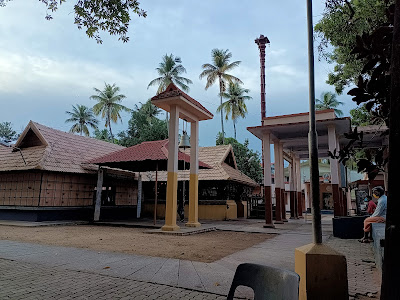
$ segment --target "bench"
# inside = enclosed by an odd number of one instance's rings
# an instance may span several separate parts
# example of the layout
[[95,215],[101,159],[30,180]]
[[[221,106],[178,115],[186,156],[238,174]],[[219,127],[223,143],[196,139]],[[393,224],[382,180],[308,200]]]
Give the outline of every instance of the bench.
[[343,239],[358,239],[362,238],[364,234],[363,229],[363,222],[367,216],[342,216],[338,217],[334,217],[332,220],[333,224],[333,233],[334,237],[337,237]]
[[381,223],[372,223],[372,229],[373,247],[374,255],[377,268],[382,271],[382,267],[384,256],[384,251],[385,231],[385,225],[387,224]]

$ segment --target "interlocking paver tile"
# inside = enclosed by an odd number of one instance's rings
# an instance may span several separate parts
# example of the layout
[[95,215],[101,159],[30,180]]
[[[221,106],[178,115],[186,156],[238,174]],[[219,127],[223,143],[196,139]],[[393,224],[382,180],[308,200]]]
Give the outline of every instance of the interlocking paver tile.
[[[215,262],[205,263],[164,258],[96,251],[85,249],[41,245],[11,241],[0,241],[0,299],[85,299],[89,300],[98,299],[225,299],[236,268],[241,262],[252,262],[294,270],[294,248],[310,243],[312,239],[310,222],[306,223],[302,220],[291,221],[274,229],[262,228],[263,222],[248,221],[241,223],[237,222],[216,224],[218,229],[236,231],[274,233],[274,237],[250,248],[234,253]],[[380,278],[375,266],[371,246],[352,240],[341,240],[332,237],[331,220],[323,222],[323,241],[346,256],[348,267],[349,295],[364,294],[376,295],[380,288]],[[248,290],[238,288],[236,296],[249,296]]]

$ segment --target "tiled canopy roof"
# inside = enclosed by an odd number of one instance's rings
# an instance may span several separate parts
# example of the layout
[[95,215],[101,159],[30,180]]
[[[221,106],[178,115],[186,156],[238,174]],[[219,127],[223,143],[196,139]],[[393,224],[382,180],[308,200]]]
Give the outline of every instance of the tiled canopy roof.
[[75,173],[85,173],[92,172],[90,166],[81,165],[87,161],[124,148],[124,147],[92,138],[77,135],[53,129],[31,121],[21,135],[14,147],[0,147],[0,171],[7,171],[36,169],[52,171]]
[[[210,169],[199,169],[199,181],[229,180],[251,186],[259,186],[256,182],[236,168],[236,164],[228,163],[225,162],[230,154],[234,157],[233,150],[231,145],[219,145],[221,146],[205,147],[199,147],[199,160],[213,167]],[[178,170],[178,181],[189,180],[189,170]],[[163,171],[158,171],[158,181],[167,181],[167,172]],[[156,176],[142,176],[142,181],[150,181],[149,177],[153,178]],[[184,153],[190,153],[189,148]],[[147,172],[153,175],[154,175],[154,172]]]
[[213,114],[197,101],[188,95],[177,87],[172,83],[170,83],[168,87],[167,87],[165,91],[151,98],[151,100],[157,100],[172,97],[181,96],[196,106],[212,116],[213,116]]
[[[154,141],[143,142],[143,143],[126,148],[120,150],[103,156],[89,161],[87,163],[102,164],[121,162],[130,162],[150,160],[168,160],[168,139],[164,140]],[[190,163],[190,156],[178,150],[178,159]],[[211,167],[201,161],[198,162],[200,167],[210,168]]]

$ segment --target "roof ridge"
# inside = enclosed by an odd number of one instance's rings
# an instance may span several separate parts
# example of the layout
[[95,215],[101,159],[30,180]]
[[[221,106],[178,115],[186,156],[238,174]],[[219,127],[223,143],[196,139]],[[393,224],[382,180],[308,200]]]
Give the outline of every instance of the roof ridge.
[[[164,139],[162,140],[147,141],[144,141],[139,144],[136,144],[138,145],[143,144],[150,143],[154,143],[158,142],[160,143],[164,141],[167,142],[168,140],[169,139]],[[130,146],[132,147],[135,146],[137,145],[132,145],[134,146]]]
[[34,121],[30,121],[35,125],[38,125],[44,127],[49,130],[52,131],[60,132],[60,133],[64,134],[78,138],[87,139],[98,142],[103,143],[111,144],[114,145],[126,148],[125,146],[120,145],[112,143],[102,140],[94,138],[95,137],[77,135],[73,133],[64,131],[47,126]]

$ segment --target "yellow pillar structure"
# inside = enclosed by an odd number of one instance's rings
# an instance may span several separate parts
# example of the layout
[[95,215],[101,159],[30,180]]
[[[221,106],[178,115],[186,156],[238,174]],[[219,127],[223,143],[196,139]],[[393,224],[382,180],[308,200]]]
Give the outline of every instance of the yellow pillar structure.
[[191,128],[190,147],[191,145],[190,154],[190,171],[189,194],[189,214],[188,221],[185,225],[188,227],[199,227],[202,225],[198,221],[198,174],[199,164],[198,157],[199,159],[198,145],[199,123],[200,122],[196,121],[191,123]]
[[299,300],[318,300],[322,299],[327,300],[349,300],[348,291],[347,270],[346,257],[331,248],[323,244],[309,244],[295,249],[295,271],[300,277],[299,296]]
[[166,202],[165,221],[165,225],[161,229],[164,231],[173,231],[181,229],[176,223],[177,213],[177,186],[178,182],[177,178],[178,174],[178,140],[179,118],[179,108],[175,105],[171,105],[170,109],[169,132],[168,155],[168,164],[167,169],[168,173],[167,178],[167,189]]
[[155,96],[151,100],[152,104],[170,113],[169,130],[168,159],[167,172],[168,170],[166,204],[165,217],[165,224],[161,229],[164,231],[174,231],[180,229],[176,222],[177,215],[178,161],[178,140],[179,118],[183,119],[191,123],[191,136],[190,140],[191,144],[190,167],[189,204],[189,220],[186,226],[196,227],[200,226],[198,219],[198,131],[199,121],[212,119],[214,115],[197,101],[179,89],[172,82],[165,90],[165,91]]

